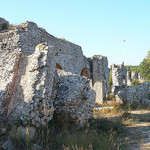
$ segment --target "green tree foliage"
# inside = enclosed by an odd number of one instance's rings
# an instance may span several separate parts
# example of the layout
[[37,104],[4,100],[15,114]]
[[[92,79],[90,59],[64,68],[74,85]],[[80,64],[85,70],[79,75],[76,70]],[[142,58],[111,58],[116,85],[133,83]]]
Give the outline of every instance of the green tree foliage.
[[147,58],[149,57],[146,57],[140,64],[140,72],[141,76],[145,78],[146,80],[150,81],[150,57],[148,60]]
[[126,66],[127,70],[128,71],[132,71],[130,72],[134,71],[138,71],[139,72],[140,71],[140,67],[138,66]]
[[150,51],[148,51],[148,53],[145,59],[149,62],[150,62]]

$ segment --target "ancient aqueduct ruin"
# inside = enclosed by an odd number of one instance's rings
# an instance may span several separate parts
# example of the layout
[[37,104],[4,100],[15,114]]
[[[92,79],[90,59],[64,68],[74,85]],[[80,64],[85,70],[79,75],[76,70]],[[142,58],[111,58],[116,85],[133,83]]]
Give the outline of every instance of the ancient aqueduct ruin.
[[[53,113],[62,113],[63,111],[67,111],[71,120],[76,121],[80,124],[84,124],[93,114],[93,110],[95,103],[102,104],[106,98],[110,93],[109,80],[110,72],[108,66],[108,62],[107,57],[99,55],[95,55],[90,58],[86,58],[83,54],[81,47],[65,40],[57,38],[47,33],[44,29],[39,27],[34,22],[25,22],[8,30],[9,23],[4,19],[0,17],[0,117],[4,120],[6,119],[11,122],[15,122],[20,117],[24,123],[25,122],[30,119],[32,123],[38,126],[40,125],[44,125],[53,118]],[[150,83],[143,83],[138,86],[128,86],[131,84],[131,80],[136,79],[142,80],[138,72],[128,72],[124,64],[118,65],[112,64],[112,92],[116,97],[117,102],[121,103],[125,102],[130,104],[134,101],[142,103],[149,103],[148,97],[150,90]]]

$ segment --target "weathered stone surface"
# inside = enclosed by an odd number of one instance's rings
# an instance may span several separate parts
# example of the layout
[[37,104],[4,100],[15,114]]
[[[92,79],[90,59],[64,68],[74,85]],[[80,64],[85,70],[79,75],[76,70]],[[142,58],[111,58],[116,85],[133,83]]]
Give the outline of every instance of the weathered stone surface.
[[[92,57],[96,60],[90,59],[91,63],[90,64],[88,60],[83,54],[81,47],[65,40],[59,39],[49,34],[43,29],[38,27],[35,23],[31,22],[26,22],[13,28],[13,30],[8,30],[4,33],[0,33],[0,86],[0,112],[4,117],[10,120],[22,119],[24,122],[28,119],[31,119],[33,124],[44,124],[52,118],[53,114],[53,101],[56,92],[55,87],[56,82],[54,77],[58,75],[54,74],[56,68],[63,70],[67,72],[85,77],[93,80],[94,89],[96,90],[97,95],[103,99],[105,98],[107,93],[109,93],[109,77],[108,62],[106,57],[100,56],[96,56]],[[100,88],[96,85],[99,83],[99,79],[102,84]],[[44,42],[49,44],[42,44],[37,47],[37,45]],[[90,104],[87,109],[91,110]],[[89,81],[91,85],[92,88],[91,80]],[[102,74],[98,73],[102,71]],[[94,71],[93,68],[93,63],[94,65]]]
[[127,72],[127,85],[131,85],[133,80],[138,80],[140,82],[144,82],[144,79],[141,77],[140,72],[136,71],[131,71],[133,72]]
[[4,30],[8,29],[9,25],[9,22],[5,20],[5,19],[0,17],[0,31],[3,30]]
[[86,121],[88,119],[93,116],[93,109],[95,105],[95,93],[91,88],[89,84],[89,80],[87,78],[81,77],[81,76],[65,72],[61,70],[58,70],[59,82],[58,80],[57,87],[57,95],[54,102],[54,107],[56,108],[55,112],[58,113],[60,113],[67,112],[69,116],[70,120],[79,122],[80,125],[83,125]]
[[127,85],[131,85],[132,84],[131,73],[129,70],[127,73]]
[[136,86],[127,86],[123,88],[119,89],[121,90],[118,89],[118,93],[116,95],[116,101],[117,101],[121,103],[125,103],[130,105],[131,104],[135,102],[143,104],[146,103],[146,104],[150,104],[150,82],[145,82],[140,85]]
[[40,124],[45,125],[47,121],[51,120],[53,116],[53,102],[55,93],[55,82],[56,70],[54,57],[55,51],[52,46],[47,45],[49,44],[41,44],[36,47],[35,53],[31,55],[27,56],[20,55],[19,59],[15,65],[13,72],[14,72],[14,75],[11,83],[7,85],[7,89],[4,96],[2,101],[3,103],[2,105],[4,118],[8,117],[8,119],[12,121],[15,120],[19,119],[19,118],[24,122],[31,119],[33,124],[37,124],[36,125]]
[[109,84],[109,76],[110,72],[109,74],[108,62],[107,57],[105,57],[100,55],[96,55],[91,58],[92,64],[92,86],[94,90],[96,93],[96,103],[101,104],[103,104],[104,100],[105,98],[106,100],[106,95],[110,93]]
[[113,64],[112,67],[112,93],[114,93],[116,87],[118,86],[122,86],[127,84],[127,75],[126,77],[127,73],[127,69],[124,65],[124,63],[120,65],[117,65]]
[[131,79],[133,80],[137,80],[138,78],[138,72],[136,71],[132,71],[131,74]]
[[139,71],[138,73],[138,78],[139,82],[144,82],[145,81],[143,77],[141,75]]
[[[6,90],[6,86],[10,83],[11,83],[13,79],[14,73],[13,69],[17,58],[20,54],[24,56],[28,56],[34,53],[35,51],[35,47],[39,44],[45,42],[49,43],[49,44],[54,46],[56,51],[55,55],[56,63],[56,67],[59,66],[64,70],[68,72],[85,76],[89,76],[89,71],[88,73],[89,68],[89,64],[87,60],[83,54],[81,47],[72,43],[68,42],[69,41],[59,39],[49,34],[43,29],[38,27],[35,23],[31,22],[25,22],[25,23],[18,25],[15,29],[4,33],[0,33],[0,54],[1,52],[0,59],[0,102],[2,98],[2,96]],[[86,75],[84,70],[86,70]]]

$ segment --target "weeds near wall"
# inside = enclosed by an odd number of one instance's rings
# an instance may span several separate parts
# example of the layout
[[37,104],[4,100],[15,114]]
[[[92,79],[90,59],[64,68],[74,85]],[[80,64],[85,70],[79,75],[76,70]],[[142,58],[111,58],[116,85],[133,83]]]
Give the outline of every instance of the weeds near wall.
[[133,80],[132,81],[131,85],[133,86],[137,86],[141,84],[139,81],[140,80],[135,80],[137,79]]

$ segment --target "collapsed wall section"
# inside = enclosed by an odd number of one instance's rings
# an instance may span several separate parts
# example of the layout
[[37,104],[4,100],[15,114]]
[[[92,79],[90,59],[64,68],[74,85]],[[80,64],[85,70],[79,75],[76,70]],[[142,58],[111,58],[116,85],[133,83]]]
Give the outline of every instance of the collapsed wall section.
[[119,89],[116,95],[116,101],[120,103],[124,103],[125,104],[130,105],[134,103],[149,104],[150,104],[150,94],[149,96],[150,90],[150,82],[145,82],[137,86],[128,86],[124,87],[121,89]]
[[54,102],[54,107],[56,108],[55,113],[58,115],[63,116],[64,113],[67,113],[67,117],[68,117],[70,121],[75,122],[82,126],[83,125],[84,125],[87,120],[93,116],[93,111],[95,104],[95,91],[91,89],[90,85],[89,84],[90,80],[79,75],[74,74],[66,72],[62,70],[57,70],[58,76],[57,91],[57,95]]
[[35,52],[31,55],[27,56],[21,55],[15,63],[13,80],[7,86],[7,88],[3,97],[2,98],[2,109],[3,117],[11,122],[15,122],[20,119],[25,123],[29,120],[32,120],[32,123],[38,126],[39,125],[45,125],[48,121],[52,119],[54,110],[53,107],[53,101],[56,93],[54,88],[55,84],[55,80],[56,72],[54,56],[55,55],[55,51],[52,46],[41,44],[39,45],[38,45]]
[[28,55],[30,55],[35,52],[34,51],[36,46],[41,43],[46,42],[55,47],[56,51],[57,51],[55,55],[56,59],[56,63],[64,70],[67,72],[70,72],[74,74],[81,74],[83,68],[87,68],[89,71],[89,65],[84,55],[83,54],[81,47],[77,45],[67,41],[64,38],[63,40],[55,37],[46,32],[44,29],[38,27],[35,23],[31,22],[26,22],[20,25],[19,25],[18,29],[17,29],[20,35],[20,39],[22,51],[23,54]]
[[1,103],[3,95],[4,95],[8,85],[11,83],[12,83],[14,77],[17,76],[17,71],[15,75],[15,70],[20,67],[16,64],[19,64],[20,60],[21,50],[19,42],[19,35],[15,34],[16,33],[9,31],[11,32],[0,33],[0,105],[1,107]]
[[[81,78],[89,81],[87,78],[90,78],[90,72],[89,74],[90,66],[86,58],[83,54],[81,47],[67,41],[59,39],[49,34],[43,29],[39,28],[35,23],[31,22],[26,22],[22,24],[17,26],[12,30],[8,30],[4,33],[0,33],[0,50],[1,54],[0,59],[1,64],[0,67],[0,84],[1,82],[0,91],[0,111],[4,118],[10,121],[15,121],[21,119],[25,123],[26,121],[31,119],[33,124],[38,125],[45,125],[47,121],[51,120],[53,116],[54,107],[53,106],[54,100],[56,93],[56,82],[55,77],[58,77],[55,73],[56,68],[78,75],[79,77],[74,78]],[[93,102],[95,99],[94,95],[89,93],[90,98],[89,99],[86,97],[80,98],[81,92],[78,90],[73,93],[79,94],[79,98],[74,95],[80,102],[81,99],[80,107],[82,111],[75,115],[78,116],[82,113],[84,113],[79,120],[81,121],[81,118],[85,121],[87,119],[91,116],[93,107]],[[82,92],[86,95],[88,84],[84,83],[83,88],[84,88]],[[81,84],[76,80],[71,82],[78,82],[75,84]],[[45,42],[45,44],[38,44],[42,42]],[[85,78],[81,77],[82,76],[87,77]]]
[[54,46],[56,51],[57,51],[55,55],[56,59],[56,64],[59,64],[64,71],[70,72],[74,74],[78,74],[81,75],[85,67],[87,71],[87,74],[89,74],[89,68],[90,68],[89,64],[87,60],[83,54],[81,47],[72,43],[68,42],[69,41],[59,39],[49,34],[43,29],[38,27],[35,23],[31,22],[26,22],[17,26],[12,30],[8,30],[8,31],[4,33],[0,33],[0,54],[1,52],[0,59],[0,95],[2,95],[6,88],[6,85],[12,81],[13,75],[13,69],[17,55],[20,54],[25,56],[29,56],[35,52],[35,47],[39,44],[45,42],[49,43],[49,44]]

